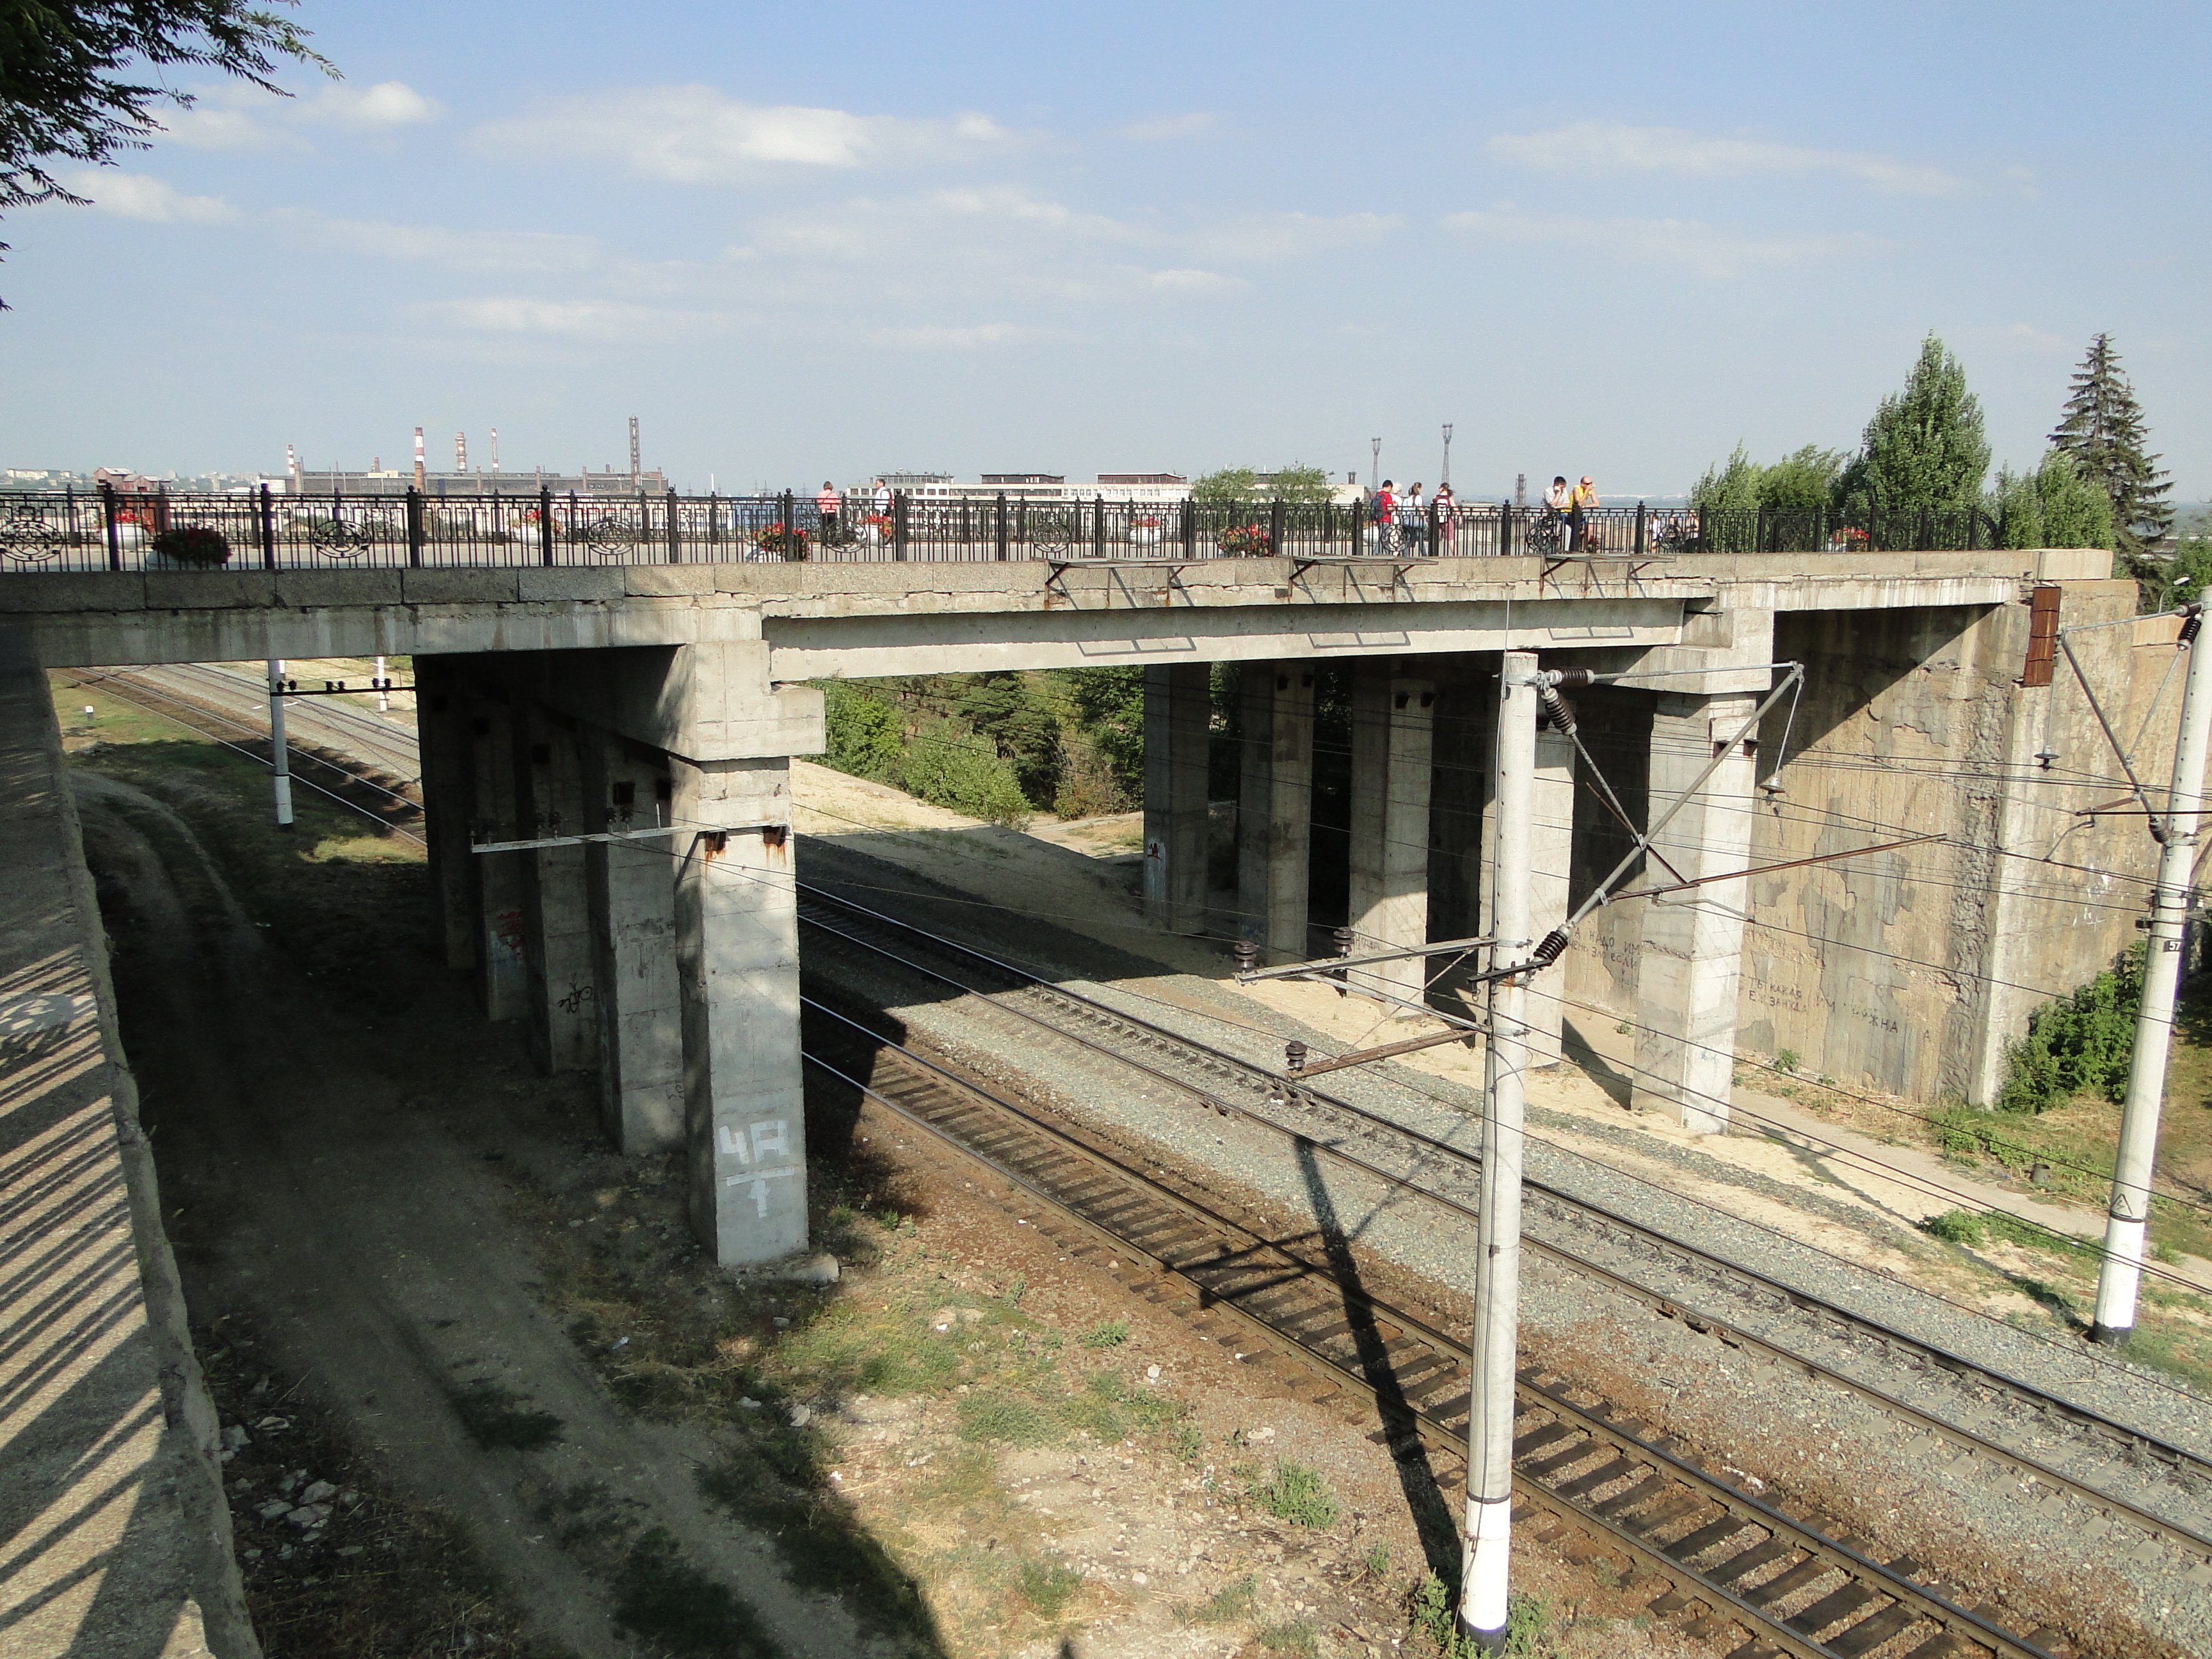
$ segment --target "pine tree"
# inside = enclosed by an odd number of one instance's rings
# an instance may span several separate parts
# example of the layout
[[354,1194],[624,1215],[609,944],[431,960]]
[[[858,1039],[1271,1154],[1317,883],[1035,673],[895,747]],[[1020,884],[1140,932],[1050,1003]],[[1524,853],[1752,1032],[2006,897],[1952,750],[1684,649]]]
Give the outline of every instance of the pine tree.
[[1902,392],[1883,398],[1864,431],[1863,449],[1844,469],[1835,483],[1838,506],[1852,514],[1960,510],[1978,507],[1990,455],[1978,401],[1967,389],[1964,368],[1932,331],[1924,340],[1918,359]]
[[2156,466],[2159,457],[2148,453],[2142,412],[2107,334],[2100,333],[2093,339],[2081,368],[2075,374],[2061,423],[2050,437],[2052,446],[2071,456],[2082,476],[2102,487],[2110,501],[2114,550],[2124,565],[2131,569],[2151,545],[2169,532],[2173,520],[2170,475]]

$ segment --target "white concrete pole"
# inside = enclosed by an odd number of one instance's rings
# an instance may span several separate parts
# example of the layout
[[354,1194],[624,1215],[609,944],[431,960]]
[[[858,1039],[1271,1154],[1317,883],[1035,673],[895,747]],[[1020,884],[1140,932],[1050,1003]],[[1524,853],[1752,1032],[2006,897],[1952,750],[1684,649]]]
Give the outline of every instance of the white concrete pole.
[[388,713],[390,705],[388,694],[386,659],[385,656],[380,655],[374,658],[374,678],[377,685],[378,699],[377,705],[380,713]]
[[[1468,1503],[1460,1621],[1462,1634],[1486,1652],[1503,1651],[1508,1617],[1512,1449],[1516,1401],[1524,1091],[1527,1062],[1526,989],[1519,975],[1489,981],[1486,1102],[1472,1366]],[[1501,666],[1495,764],[1496,840],[1491,878],[1495,942],[1491,951],[1492,970],[1527,961],[1532,949],[1531,902],[1538,664],[1534,653],[1506,652]]]
[[266,659],[269,695],[269,714],[271,738],[275,823],[281,828],[290,828],[294,821],[283,696],[284,659]]
[[2134,1328],[2149,1212],[2151,1179],[2155,1155],[2191,877],[2200,836],[2208,738],[2212,736],[2212,648],[2197,635],[2203,613],[2193,611],[2184,623],[2183,640],[2191,654],[2150,919],[2142,993],[2107,1224],[2093,1331],[2096,1342],[2124,1346]]

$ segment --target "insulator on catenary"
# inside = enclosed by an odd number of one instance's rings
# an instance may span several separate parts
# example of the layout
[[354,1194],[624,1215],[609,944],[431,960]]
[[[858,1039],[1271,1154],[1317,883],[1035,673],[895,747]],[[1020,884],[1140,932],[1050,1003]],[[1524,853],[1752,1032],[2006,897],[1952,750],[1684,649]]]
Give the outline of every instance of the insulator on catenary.
[[1541,687],[1538,692],[1540,716],[1561,735],[1571,735],[1576,729],[1577,719],[1573,707],[1552,687]]
[[1595,681],[1595,672],[1587,668],[1567,668],[1553,671],[1557,674],[1556,685],[1563,689],[1581,689],[1589,687]]
[[2193,605],[2186,609],[2178,637],[2178,643],[2184,646],[2192,644],[2203,624],[2203,609],[2201,605]]
[[1570,942],[1565,929],[1554,929],[1538,944],[1530,958],[1528,966],[1534,969],[1548,967],[1561,956]]

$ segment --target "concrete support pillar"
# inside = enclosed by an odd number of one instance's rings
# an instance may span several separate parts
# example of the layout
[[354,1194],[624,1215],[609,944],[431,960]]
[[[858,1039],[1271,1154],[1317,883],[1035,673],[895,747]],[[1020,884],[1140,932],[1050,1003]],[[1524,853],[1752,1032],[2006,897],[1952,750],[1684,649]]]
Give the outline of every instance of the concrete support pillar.
[[[1531,937],[1540,939],[1565,921],[1568,910],[1577,753],[1571,739],[1546,726],[1538,732],[1534,775],[1531,902]],[[1556,967],[1535,976],[1528,998],[1526,1049],[1529,1066],[1540,1068],[1556,1065],[1560,1060],[1565,972]]]
[[[517,854],[522,899],[525,990],[532,1059],[547,1073],[591,1069],[597,1065],[599,1013],[584,847],[552,847]],[[517,812],[521,838],[541,839],[581,833],[585,817],[578,721],[519,697],[511,707]]]
[[1209,664],[1196,662],[1146,666],[1145,686],[1145,824],[1144,894],[1147,915],[1176,933],[1200,933],[1205,927],[1209,821],[1208,753],[1211,713]]
[[[677,962],[676,886],[679,838],[665,836],[591,845],[585,849],[597,986],[602,1120],[608,1138],[623,1154],[634,1155],[672,1150],[683,1144],[685,1118],[682,1013]],[[582,744],[586,823],[590,833],[649,829],[668,823],[672,785],[664,761],[618,738],[586,727]]]
[[695,1233],[725,1267],[763,1261],[805,1248],[808,1235],[799,1017],[799,962],[790,823],[789,763],[781,758],[693,762],[672,757],[676,866],[676,951],[683,1033],[686,1137],[690,1156],[690,1217]]
[[432,888],[439,908],[443,954],[447,968],[466,971],[477,965],[479,890],[470,836],[474,793],[470,709],[465,690],[447,663],[435,656],[416,657],[416,720]]
[[1240,773],[1238,887],[1241,933],[1277,961],[1296,961],[1310,957],[1307,921],[1310,854],[1314,678],[1311,667],[1297,662],[1246,664],[1241,676],[1243,744]]
[[[488,1019],[497,1022],[526,1018],[528,1008],[525,952],[525,853],[473,854],[477,880],[477,961],[480,995]],[[480,687],[474,690],[468,702],[476,841],[506,841],[526,836],[515,800],[513,734],[508,701]]]
[[[1741,964],[1749,883],[1740,879],[1718,882],[1646,902],[1637,979],[1635,1106],[1661,1111],[1695,1131],[1711,1132],[1726,1127],[1734,1064]],[[1743,743],[1735,743],[1707,783],[1652,840],[1659,857],[1648,860],[1645,881],[1650,886],[1744,869],[1748,865],[1753,822],[1753,759]],[[1747,695],[1697,696],[1669,692],[1658,696],[1650,748],[1650,815],[1656,823],[1747,720],[1758,700]]]
[[[1354,933],[1353,955],[1427,942],[1433,725],[1437,693],[1434,683],[1392,674],[1387,662],[1358,663],[1353,672],[1349,892],[1349,918]],[[1416,956],[1350,972],[1350,982],[1417,1003],[1424,1000],[1427,958]]]

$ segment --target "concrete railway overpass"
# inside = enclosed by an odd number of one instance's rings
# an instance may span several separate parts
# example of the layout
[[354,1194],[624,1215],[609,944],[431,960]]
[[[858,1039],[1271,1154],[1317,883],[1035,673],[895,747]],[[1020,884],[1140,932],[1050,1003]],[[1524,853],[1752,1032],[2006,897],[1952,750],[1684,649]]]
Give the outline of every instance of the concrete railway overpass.
[[[623,564],[605,567],[0,574],[0,747],[9,771],[4,1020],[15,1255],[40,1264],[17,1297],[49,1382],[1,1517],[20,1535],[51,1529],[54,1608],[89,1582],[150,1612],[225,1623],[222,1553],[191,1544],[222,1512],[218,1475],[143,1158],[43,669],[378,653],[416,658],[426,800],[448,963],[473,975],[488,1016],[526,1022],[542,1066],[599,1070],[609,1133],[625,1150],[689,1149],[695,1230],[727,1265],[772,1259],[806,1241],[789,762],[823,747],[820,678],[1132,664],[1146,672],[1146,897],[1162,927],[1194,932],[1206,922],[1211,665],[1239,665],[1236,911],[1277,960],[1321,953],[1308,916],[1316,671],[1348,664],[1352,702],[1350,924],[1369,939],[1406,946],[1482,932],[1484,783],[1498,653],[1509,647],[1624,677],[1579,695],[1582,737],[1601,774],[1554,734],[1540,756],[1537,927],[1549,927],[1613,864],[1662,800],[1728,750],[1704,791],[1654,844],[1685,890],[1600,910],[1579,933],[1547,999],[1551,1030],[1602,1018],[1634,1024],[1639,1103],[1710,1127],[1723,1120],[1735,1054],[1796,1049],[1806,1071],[1917,1097],[1989,1098],[2030,1006],[2090,975],[2130,939],[2152,851],[2136,821],[2098,811],[2124,794],[2078,684],[2022,685],[2033,586],[2056,586],[2064,623],[2112,622],[2076,646],[2113,725],[2155,754],[2172,730],[2172,623],[2133,623],[2133,585],[2109,580],[2101,551],[1720,555],[1582,565],[1518,557]],[[106,1532],[46,1515],[100,1456],[131,1499]],[[1779,703],[1749,741],[1730,743],[1785,660],[1806,665],[1802,699]],[[1735,873],[1922,834],[1941,842],[1745,877]],[[100,1312],[70,1289],[97,1262]]]

